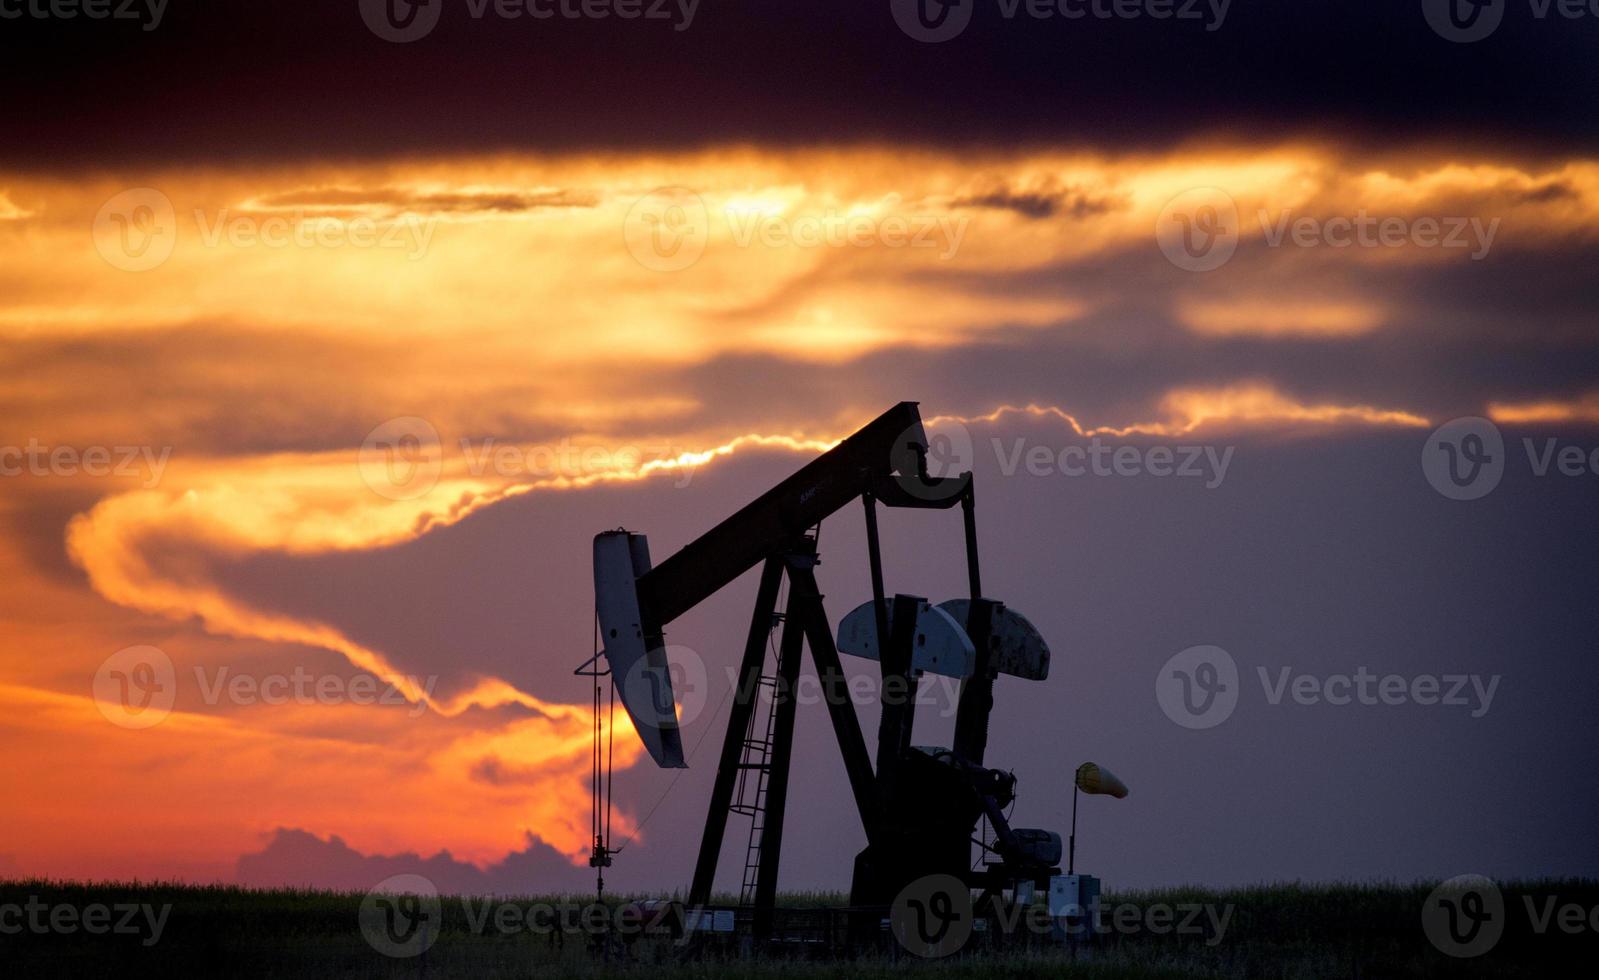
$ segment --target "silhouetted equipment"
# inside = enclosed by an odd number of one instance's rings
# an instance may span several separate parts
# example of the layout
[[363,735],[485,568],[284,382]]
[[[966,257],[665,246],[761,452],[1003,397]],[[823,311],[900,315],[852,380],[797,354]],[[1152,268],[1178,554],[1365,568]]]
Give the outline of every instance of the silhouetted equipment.
[[[984,764],[996,676],[1043,680],[1049,671],[1049,650],[1029,621],[981,592],[972,474],[933,477],[927,471],[928,442],[915,402],[901,402],[663,562],[652,567],[645,536],[622,530],[601,533],[594,542],[596,607],[605,656],[623,704],[652,758],[662,767],[685,766],[663,631],[672,621],[758,564],[762,569],[687,906],[689,923],[710,922],[709,899],[730,811],[752,819],[741,896],[756,941],[770,938],[788,796],[797,700],[793,695],[805,647],[810,650],[867,843],[855,859],[850,905],[882,910],[910,883],[930,874],[951,874],[995,901],[1007,890],[1030,897],[1060,873],[1061,838],[1054,832],[1011,827],[1005,813],[1015,798],[1015,776]],[[932,510],[963,509],[969,596],[935,605],[918,596],[885,594],[876,505]],[[815,573],[819,523],[856,500],[863,500],[873,597],[843,618],[835,645]],[[912,742],[917,682],[924,670],[962,679],[952,747],[917,746]],[[882,708],[874,763],[850,699],[839,652],[879,661]],[[767,672],[769,638],[781,626],[774,669]],[[770,692],[765,718],[758,718],[762,689]],[[785,608],[777,609],[783,580],[789,585]],[[993,835],[974,838],[985,820]],[[974,866],[973,843],[985,852]]]
[[592,846],[588,864],[596,870],[596,891],[598,900],[604,900],[604,869],[612,865],[612,856],[621,850],[611,848],[611,796],[613,771],[615,686],[611,683],[607,712],[602,714],[602,687],[599,679],[611,677],[610,669],[601,669],[596,625],[595,654],[573,671],[575,675],[593,678],[593,702],[591,753],[591,821]]

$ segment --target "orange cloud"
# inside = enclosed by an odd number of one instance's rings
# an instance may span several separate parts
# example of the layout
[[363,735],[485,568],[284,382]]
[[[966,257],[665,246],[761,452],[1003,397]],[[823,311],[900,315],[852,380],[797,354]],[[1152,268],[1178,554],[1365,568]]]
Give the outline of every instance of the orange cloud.
[[926,420],[929,427],[948,422],[967,424],[996,421],[1012,413],[1063,421],[1079,436],[1183,435],[1204,429],[1225,431],[1273,425],[1315,425],[1325,427],[1362,425],[1418,427],[1429,425],[1426,418],[1405,411],[1364,405],[1304,404],[1265,384],[1255,383],[1216,388],[1184,388],[1171,391],[1161,400],[1162,420],[1121,424],[1084,425],[1077,417],[1056,406],[1004,406],[977,416],[939,416]]
[[1223,337],[1247,335],[1263,337],[1350,337],[1368,333],[1381,326],[1385,318],[1383,310],[1376,303],[1359,301],[1308,301],[1286,296],[1269,299],[1245,298],[1218,301],[1192,300],[1180,302],[1178,309],[1179,319],[1193,331],[1206,336]]
[[1572,422],[1589,423],[1599,423],[1599,393],[1592,393],[1576,399],[1549,399],[1526,402],[1509,403],[1497,402],[1490,403],[1487,410],[1490,418],[1497,422],[1508,424],[1530,424]]
[[[412,499],[381,493],[354,454],[279,455],[259,460],[221,460],[172,470],[161,488],[114,494],[69,523],[67,549],[98,593],[118,604],[175,619],[197,618],[211,633],[325,648],[396,686],[409,700],[451,717],[471,707],[490,708],[512,705],[563,718],[577,709],[546,703],[497,678],[484,678],[448,699],[435,696],[393,665],[383,652],[352,640],[336,627],[260,608],[186,565],[175,575],[149,556],[150,545],[180,542],[198,551],[234,556],[271,552],[305,554],[378,548],[413,539],[509,497],[536,491],[572,490],[602,482],[663,478],[710,464],[747,448],[778,448],[810,456],[829,448],[848,431],[823,438],[744,434],[708,448],[648,459],[636,454],[604,453],[576,458],[573,471],[539,476],[515,469],[474,471],[467,458],[438,459],[438,479]],[[1265,384],[1171,391],[1161,400],[1161,420],[1086,427],[1060,407],[1006,407],[961,422],[993,421],[1012,411],[1059,418],[1081,435],[1177,435],[1197,430],[1269,425],[1426,425],[1426,419],[1408,412],[1363,405],[1303,404]],[[929,419],[932,426],[951,417]]]
[[[91,698],[0,684],[0,703],[16,758],[8,774],[7,826],[13,841],[27,841],[24,872],[91,877],[149,875],[152,868],[187,867],[193,877],[228,877],[235,857],[257,848],[261,839],[281,825],[308,826],[337,832],[361,851],[444,850],[483,865],[524,847],[529,833],[575,858],[589,847],[586,782],[592,719],[585,709],[571,708],[555,716],[527,717],[490,730],[475,730],[432,714],[374,719],[383,709],[320,705],[308,710],[322,716],[345,713],[348,730],[380,728],[381,737],[357,739],[299,732],[293,707],[237,718],[176,711],[155,727],[134,731],[109,724]],[[475,777],[476,768],[495,758],[515,758],[521,779],[493,782]],[[630,765],[639,753],[626,732],[617,732],[617,763]],[[624,835],[635,827],[628,813],[614,817]]]
[[0,221],[20,219],[30,217],[33,213],[21,208],[12,202],[5,192],[0,191]]

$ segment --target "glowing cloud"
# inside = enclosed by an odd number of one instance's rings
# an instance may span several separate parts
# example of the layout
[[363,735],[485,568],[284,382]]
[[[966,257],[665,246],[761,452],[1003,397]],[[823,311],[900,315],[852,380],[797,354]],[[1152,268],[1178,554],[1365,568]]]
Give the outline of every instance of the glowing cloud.
[[[18,774],[17,845],[57,873],[147,873],[172,854],[201,852],[218,869],[281,826],[340,835],[365,854],[446,849],[482,864],[524,847],[529,832],[574,858],[581,854],[590,708],[548,701],[489,671],[461,677],[439,694],[406,674],[397,653],[341,624],[288,613],[218,572],[246,560],[366,552],[415,542],[510,498],[653,480],[677,481],[754,449],[814,456],[870,417],[854,378],[881,368],[872,358],[905,350],[937,372],[940,352],[1056,350],[1055,345],[1176,342],[1181,350],[1347,343],[1412,328],[1406,297],[1371,274],[1375,264],[1456,262],[1441,249],[1274,249],[1264,242],[1259,216],[1485,215],[1503,219],[1499,240],[1526,251],[1591,237],[1599,223],[1599,165],[1413,156],[1370,163],[1311,145],[1218,147],[1122,156],[1044,150],[959,154],[864,146],[833,150],[720,149],[673,155],[509,156],[109,173],[82,182],[0,174],[0,360],[11,427],[48,444],[173,447],[159,481],[51,478],[0,483],[0,511],[50,514],[71,559],[87,578],[39,575],[19,546],[0,546],[0,569],[28,579],[13,601],[45,609],[5,637],[0,711],[67,766],[30,759]],[[401,728],[379,712],[322,706],[269,712],[181,712],[135,741],[98,721],[80,683],[131,628],[179,633],[204,656],[322,656],[392,683],[424,721]],[[989,426],[1015,414],[1056,421],[1083,437],[1427,426],[1402,393],[1301,397],[1293,380],[1252,366],[1244,378],[1232,370],[1152,374],[1109,413],[1089,401],[1056,406],[1052,389],[961,391],[957,403],[977,411],[927,420]],[[1197,277],[1164,260],[1152,230],[1168,201],[1195,187],[1223,188],[1239,210],[1241,247],[1226,269]],[[746,364],[806,373],[824,378],[834,413],[791,429],[791,408],[738,394]],[[123,808],[148,841],[137,855],[73,848],[105,831],[102,822],[53,827],[47,798],[89,815]],[[1494,403],[1487,411],[1502,422],[1599,421],[1599,401],[1590,397]],[[393,416],[426,417],[431,436],[369,444]],[[149,251],[144,233],[172,234],[170,257],[143,267]],[[619,767],[640,756],[632,738],[616,738]],[[45,644],[64,653],[48,663],[30,653]]]
[[1085,425],[1075,416],[1056,406],[1004,406],[977,416],[942,415],[925,420],[929,426],[950,422],[970,424],[995,422],[1010,414],[1062,420],[1079,436],[1171,436],[1188,434],[1203,428],[1222,431],[1264,426],[1310,424],[1319,426],[1366,425],[1418,427],[1430,424],[1422,417],[1405,411],[1381,409],[1364,405],[1302,404],[1264,384],[1243,384],[1232,387],[1179,389],[1166,394],[1161,403],[1166,420],[1116,425]]
[[1599,393],[1592,393],[1577,399],[1550,399],[1527,402],[1508,403],[1494,402],[1488,405],[1488,416],[1495,421],[1508,424],[1564,423],[1571,422],[1599,424]]

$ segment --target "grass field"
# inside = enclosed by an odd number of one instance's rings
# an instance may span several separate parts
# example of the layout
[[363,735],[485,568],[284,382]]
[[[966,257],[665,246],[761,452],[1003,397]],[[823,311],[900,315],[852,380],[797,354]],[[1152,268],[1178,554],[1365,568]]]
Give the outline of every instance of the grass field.
[[[592,976],[667,977],[901,975],[909,967],[931,977],[1050,976],[1101,978],[1255,977],[1260,978],[1590,977],[1599,955],[1599,880],[1503,883],[1503,934],[1487,953],[1469,960],[1445,955],[1428,940],[1421,915],[1432,885],[1273,885],[1222,891],[1179,889],[1104,896],[1109,930],[1070,949],[1042,945],[1001,950],[971,947],[943,960],[924,960],[893,948],[844,962],[796,959],[751,961],[732,954],[685,959],[668,941],[598,946],[581,933],[560,936],[526,926],[528,908],[589,904],[587,896],[440,900],[437,936],[423,955],[400,959],[379,953],[362,930],[361,893],[199,887],[164,884],[83,884],[28,880],[0,882],[0,975],[94,977],[119,975],[402,978]],[[841,895],[788,895],[783,903],[796,907],[842,905]]]

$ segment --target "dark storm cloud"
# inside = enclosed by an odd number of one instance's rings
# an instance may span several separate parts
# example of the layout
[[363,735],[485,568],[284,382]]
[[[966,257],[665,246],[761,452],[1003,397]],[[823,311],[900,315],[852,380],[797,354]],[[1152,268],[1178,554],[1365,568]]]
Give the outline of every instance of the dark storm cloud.
[[[338,404],[328,405],[327,390],[348,390],[346,379],[353,369],[394,371],[407,360],[408,353],[370,341],[259,330],[231,331],[215,323],[195,323],[140,332],[104,331],[75,336],[10,339],[0,344],[0,376],[27,377],[38,385],[37,391],[0,390],[0,410],[21,429],[57,440],[81,438],[177,446],[183,455],[234,454],[292,449],[312,451],[347,447],[384,415],[349,392]],[[164,396],[189,407],[164,416],[129,411],[127,406],[146,405]],[[216,408],[241,392],[250,397],[237,411]],[[246,377],[233,368],[243,362],[261,370]]]
[[[1091,309],[1081,317],[1044,328],[993,323],[955,347],[893,348],[822,366],[773,353],[727,353],[687,367],[634,363],[621,370],[632,388],[691,402],[670,424],[684,431],[719,430],[732,419],[758,430],[811,429],[842,407],[883,403],[935,391],[948,412],[985,412],[1001,402],[1057,404],[1090,423],[1123,425],[1150,419],[1152,405],[1170,388],[1263,379],[1306,400],[1367,403],[1445,417],[1480,412],[1489,401],[1581,396],[1599,379],[1598,282],[1588,273],[1599,261],[1599,246],[1577,243],[1549,250],[1497,245],[1489,261],[1417,265],[1393,262],[1350,265],[1344,252],[1300,250],[1287,254],[1250,241],[1225,268],[1198,277],[1172,266],[1149,244],[1015,273],[946,271],[928,282],[999,296],[1080,296]],[[50,438],[172,445],[180,457],[348,450],[384,419],[423,409],[455,438],[541,441],[571,433],[573,421],[539,414],[552,395],[549,382],[532,363],[521,380],[495,369],[503,355],[466,346],[443,362],[435,351],[332,331],[241,330],[196,323],[168,328],[14,340],[0,346],[0,372],[29,377],[41,391],[0,391],[0,409],[20,427]],[[1200,336],[1176,320],[1173,311],[1190,290],[1226,297],[1230,289],[1276,282],[1282,299],[1349,293],[1390,309],[1388,324],[1365,335],[1344,337]],[[808,278],[779,295],[726,315],[730,330],[780,312],[813,294]],[[470,378],[475,392],[466,406],[418,382]],[[652,424],[648,408],[606,419],[603,427],[623,434]],[[120,411],[162,397],[175,400],[172,410],[154,415]],[[490,389],[516,411],[488,406]],[[816,275],[860,275],[848,266]]]
[[967,28],[944,44],[921,43],[897,26],[889,0],[818,0],[794,5],[722,0],[665,4],[666,18],[501,17],[496,6],[440,0],[435,29],[411,43],[390,43],[367,28],[356,0],[170,0],[157,27],[123,20],[0,19],[0,80],[11,95],[0,117],[0,158],[6,165],[103,164],[111,157],[177,161],[224,157],[283,158],[590,147],[680,146],[732,141],[783,143],[874,139],[979,144],[1039,141],[1117,147],[1162,146],[1189,138],[1276,139],[1301,135],[1512,146],[1522,153],[1592,144],[1599,128],[1596,100],[1598,18],[1536,17],[1528,3],[1511,3],[1496,33],[1474,44],[1451,43],[1428,27],[1421,0],[1356,4],[1331,0],[1257,0],[1194,4],[1204,17],[1154,19],[1136,2],[1137,18],[1032,16],[1055,6],[974,0]]
[[[570,429],[539,415],[552,396],[538,371],[530,368],[524,380],[491,381],[492,368],[504,358],[494,352],[466,347],[444,360],[437,352],[360,335],[253,328],[205,320],[135,332],[108,330],[67,337],[35,337],[0,341],[0,379],[27,377],[33,388],[0,387],[0,412],[17,430],[46,440],[172,446],[178,458],[344,450],[359,445],[372,428],[404,407],[432,405],[436,419],[443,403],[415,390],[418,379],[435,378],[448,390],[457,378],[471,378],[479,397],[495,389],[523,411],[488,406],[472,417],[449,421],[465,428],[461,434],[496,433],[503,437],[547,438]],[[616,414],[612,423],[623,428],[649,418],[647,409]],[[152,404],[170,398],[175,408],[161,413],[129,411],[127,407]]]
[[1095,197],[1076,188],[1045,191],[1020,191],[1007,188],[1001,188],[981,194],[955,200],[951,205],[958,207],[1008,210],[1033,219],[1051,218],[1062,215],[1075,220],[1105,213],[1117,205],[1111,200]]
[[[941,412],[984,412],[1002,401],[1059,405],[1089,424],[1124,424],[1149,418],[1151,404],[1173,387],[1225,385],[1243,379],[1264,379],[1307,401],[1361,402],[1441,417],[1480,413],[1489,401],[1581,396],[1599,377],[1598,329],[1591,312],[1599,299],[1599,283],[1584,272],[1599,261],[1599,248],[1575,242],[1557,252],[1505,247],[1489,261],[1418,266],[1406,263],[1350,265],[1335,251],[1278,256],[1263,244],[1249,243],[1223,268],[1200,278],[1171,266],[1151,247],[1106,252],[1082,262],[972,280],[971,288],[1009,295],[1081,294],[1093,312],[1046,330],[998,326],[954,348],[884,350],[841,364],[807,365],[771,355],[731,355],[640,380],[653,389],[694,391],[702,403],[682,424],[708,423],[760,404],[770,420],[802,425],[821,407],[857,403],[863,392],[881,392],[878,401],[936,392]],[[1276,281],[1280,300],[1351,290],[1391,309],[1391,325],[1353,337],[1202,337],[1174,320],[1172,310],[1187,290],[1213,285],[1223,296],[1230,287]]]
[[446,850],[428,857],[412,852],[390,855],[366,855],[351,848],[337,834],[325,840],[305,830],[278,828],[261,852],[242,855],[237,859],[235,881],[257,888],[314,887],[363,892],[389,877],[401,874],[423,875],[445,895],[463,895],[555,893],[579,889],[591,883],[590,874],[577,869],[552,847],[529,835],[526,847],[485,868],[455,858]]

